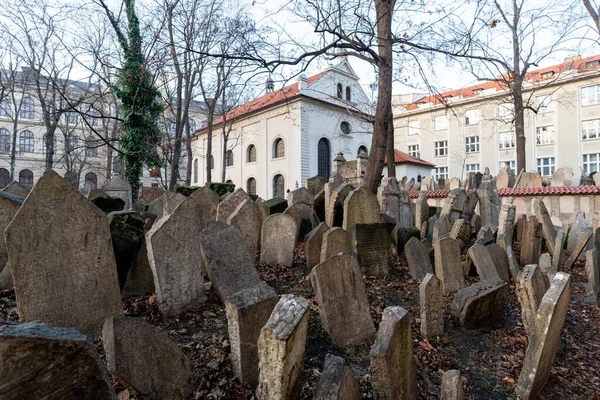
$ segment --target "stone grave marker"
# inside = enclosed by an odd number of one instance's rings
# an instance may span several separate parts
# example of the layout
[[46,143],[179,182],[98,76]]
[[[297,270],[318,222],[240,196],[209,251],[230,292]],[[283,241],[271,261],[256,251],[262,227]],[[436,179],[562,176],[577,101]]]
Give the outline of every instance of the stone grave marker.
[[594,249],[586,251],[586,261],[585,268],[588,281],[586,284],[586,292],[588,296],[592,297],[593,301],[595,296],[595,300],[596,304],[600,305],[600,268],[597,256],[597,251]]
[[293,262],[293,254],[297,239],[297,226],[292,216],[285,214],[275,214],[270,216],[264,221],[261,233],[261,249],[260,262],[270,264],[279,264],[287,266],[291,266]]
[[435,274],[442,282],[444,293],[453,293],[459,290],[463,287],[464,281],[461,260],[461,254],[460,247],[456,241],[448,237],[447,237],[434,241],[433,243],[435,262]]
[[200,210],[200,220],[199,222],[202,228],[206,227],[209,223],[216,220],[217,214],[217,210],[219,203],[219,195],[214,191],[207,186],[203,186],[190,195],[190,196],[195,202]]
[[28,195],[30,191],[31,190],[21,184],[17,181],[12,181],[11,183],[2,189],[3,192],[15,195],[21,197],[26,198]]
[[550,252],[553,253],[554,246],[556,239],[556,231],[554,225],[546,207],[544,203],[539,199],[535,198],[532,204],[533,210],[538,220],[542,225],[542,235],[546,242],[546,245]]
[[388,231],[385,223],[372,223],[370,224],[354,224],[351,228],[350,235],[351,251],[357,258],[362,269],[366,275],[375,276],[387,275],[389,270],[387,252],[388,254]]
[[163,200],[163,210],[162,215],[165,216],[173,213],[176,208],[188,198],[180,193],[165,193],[165,197]]
[[535,264],[531,264],[525,266],[518,276],[518,284],[516,290],[518,299],[522,310],[521,314],[524,327],[527,334],[530,340],[534,340],[536,333],[536,321],[537,311],[544,295],[548,289],[550,285],[547,275]]
[[[504,260],[494,260],[493,256],[486,246],[484,246],[478,243],[476,243],[469,248],[468,253],[476,268],[479,276],[482,281],[492,282],[499,281],[510,282],[508,267],[504,251],[498,247],[498,248],[504,257]],[[498,254],[497,250],[493,250],[496,257]]]
[[125,285],[122,290],[122,294],[126,296],[142,296],[151,295],[155,292],[153,271],[150,266],[146,244],[144,240],[144,242],[138,253],[136,258],[128,272]]
[[108,196],[121,198],[125,203],[125,210],[129,210],[132,206],[132,191],[131,186],[127,180],[117,174],[115,175],[107,182],[102,186],[102,189]]
[[331,227],[338,226],[342,227],[344,218],[344,206],[346,197],[356,188],[350,184],[340,184],[331,194],[326,204],[325,215],[326,213],[326,223]]
[[481,281],[460,290],[455,294],[451,309],[452,314],[460,320],[460,324],[467,330],[484,328],[492,325],[503,316],[503,314],[509,287],[507,283],[500,281],[493,282]]
[[421,319],[420,329],[421,335],[426,338],[434,338],[443,335],[444,329],[444,304],[442,283],[434,274],[428,273],[419,286],[420,302],[420,321]]
[[248,195],[242,188],[238,188],[225,199],[218,204],[217,211],[217,216],[216,220],[226,223],[229,217],[237,208],[240,204],[246,200],[253,201]]
[[226,224],[236,227],[242,235],[243,241],[246,249],[253,260],[256,256],[257,252],[259,248],[261,231],[263,222],[259,207],[254,201],[247,199],[240,203],[234,212],[229,217]]
[[355,224],[371,224],[381,222],[380,209],[379,203],[375,194],[366,186],[362,186],[350,192],[344,201],[344,210],[343,229],[349,231],[350,227]]
[[117,270],[120,288],[123,289],[127,276],[132,265],[135,261],[144,242],[144,220],[139,213],[130,211],[122,211],[118,212],[112,212],[108,214],[108,218],[113,247],[116,261]]
[[459,370],[449,370],[443,373],[441,387],[440,400],[464,400],[464,395],[463,391],[461,374]]
[[427,274],[433,273],[433,269],[429,255],[429,250],[424,246],[420,240],[413,236],[405,245],[404,252],[409,268],[410,273],[412,278],[418,280],[423,280]]
[[345,364],[345,360],[341,357],[336,356],[332,354],[327,354],[321,375],[318,382],[313,400],[362,400],[362,394],[358,383],[351,368]]
[[429,206],[427,202],[427,197],[425,193],[420,193],[415,203],[415,226],[420,230],[423,224],[423,223],[427,222],[429,218]]
[[[6,228],[14,217],[24,201],[24,198],[15,195],[8,192],[0,191],[0,232],[4,232]],[[0,239],[0,270],[5,266],[8,261],[8,254],[5,241]]]
[[496,178],[496,185],[497,189],[502,189],[511,188],[514,186],[515,178],[514,172],[507,166],[502,169],[498,174]]
[[320,262],[324,262],[329,258],[335,255],[342,254],[351,254],[350,241],[350,237],[346,231],[339,227],[333,227],[323,234],[321,251]]
[[321,262],[321,254],[323,247],[323,238],[326,233],[330,230],[326,223],[323,222],[318,225],[312,232],[309,239],[306,241],[305,250],[306,259],[307,267],[311,269],[315,266]]
[[542,233],[542,229],[541,224],[538,223],[538,219],[533,215],[528,217],[523,221],[522,228],[522,233],[520,237],[520,260],[521,264],[537,264],[541,255]]

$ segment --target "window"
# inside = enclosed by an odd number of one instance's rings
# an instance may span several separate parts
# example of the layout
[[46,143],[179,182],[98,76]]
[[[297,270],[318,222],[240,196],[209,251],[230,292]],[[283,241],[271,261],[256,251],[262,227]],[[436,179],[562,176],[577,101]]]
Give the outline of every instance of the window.
[[346,87],[345,92],[346,97],[346,101],[351,101],[351,89],[350,87]]
[[33,186],[33,172],[27,169],[19,171],[19,183],[26,187],[30,190]]
[[581,102],[583,106],[600,103],[600,85],[585,87],[581,89]]
[[35,107],[34,103],[32,99],[28,97],[24,97],[22,101],[19,117],[25,119],[34,119],[35,115]]
[[19,151],[22,152],[34,152],[34,136],[32,132],[28,131],[24,131],[20,133],[19,138]]
[[285,146],[283,140],[284,139],[279,138],[274,141],[273,146],[273,154],[272,158],[280,158],[285,156]]
[[100,116],[100,112],[94,109],[90,109],[85,117],[85,118],[87,122],[90,126],[97,126],[98,124],[98,119]]
[[318,143],[318,176],[324,178],[328,178],[331,172],[331,157],[330,146],[329,141],[325,138],[321,138]]
[[338,83],[337,86],[337,97],[341,99],[343,98],[343,87],[341,83]]
[[499,164],[499,170],[501,170],[504,168],[508,166],[512,171],[515,171],[516,166],[516,162],[513,160],[509,160],[511,161],[501,161]]
[[446,130],[448,126],[448,119],[446,115],[442,115],[440,116],[436,116],[434,119],[434,130],[437,131]]
[[417,144],[415,145],[409,145],[408,148],[408,153],[411,157],[418,158],[419,158],[419,145]]
[[253,178],[249,178],[247,181],[247,186],[246,191],[247,193],[252,195],[256,195],[256,180]]
[[363,153],[366,158],[368,155],[368,150],[366,146],[362,145],[360,146],[359,147],[357,153],[357,157]]
[[256,162],[256,147],[253,145],[249,145],[247,149],[246,156],[246,162],[249,163]]
[[586,68],[591,68],[596,67],[600,65],[600,60],[595,60],[586,63]]
[[514,113],[513,114],[514,106],[512,103],[502,103],[504,104],[499,104],[498,109],[498,116],[500,120],[506,123],[512,121]]
[[435,144],[435,156],[438,157],[443,156],[447,156],[448,154],[448,143],[447,139],[442,141],[436,141]]
[[199,162],[197,158],[195,161],[194,159],[194,163],[193,170],[194,178],[193,178],[195,183],[198,183]]
[[84,182],[84,186],[86,186],[90,188],[91,189],[96,189],[97,187],[97,175],[93,172],[89,172],[85,175]]
[[211,170],[214,169],[214,159],[213,155],[210,155],[210,157],[209,161]]
[[5,116],[11,116],[11,110],[9,100],[8,98],[4,98],[1,102],[0,100],[0,117]]
[[465,152],[468,153],[479,152],[479,136],[473,136],[471,137],[466,137],[465,140]]
[[66,122],[69,124],[77,124],[79,115],[76,111],[70,111],[66,113]]
[[10,174],[8,170],[4,168],[0,168],[0,188],[3,188],[9,185],[10,183]]
[[345,121],[343,121],[342,123],[341,121],[340,127],[341,131],[346,135],[350,134],[351,130],[351,127],[349,123]]
[[67,138],[67,151],[74,151],[77,149],[78,143],[78,139],[77,137],[73,135],[69,135]]
[[98,155],[98,142],[92,139],[86,139],[85,144],[85,155],[88,157],[97,157]]
[[416,120],[418,121],[410,121],[408,124],[408,135],[416,135],[420,133],[420,121]]
[[584,154],[583,157],[583,165],[584,173],[588,174],[593,172],[597,172],[600,171],[600,154],[596,153],[594,154]]
[[478,164],[467,164],[466,167],[466,172],[471,172],[475,173],[480,172],[480,164],[476,163]]
[[436,167],[435,174],[436,180],[438,180],[442,178],[444,179],[448,179],[448,167],[446,166],[442,167]]
[[594,120],[582,121],[582,139],[593,139],[600,138],[600,119],[596,119]]
[[11,148],[11,140],[9,131],[5,129],[0,129],[0,153],[4,153],[6,154],[10,152]]
[[467,110],[465,113],[465,124],[468,125],[475,125],[479,123],[480,117],[479,113],[479,109],[475,109],[471,110]]
[[[43,136],[42,149],[43,154],[47,153],[48,148],[47,147],[46,142],[47,138],[47,134]],[[57,148],[57,140],[56,135],[57,134],[53,135],[51,147],[54,152],[56,152]]]
[[228,150],[225,155],[225,161],[226,167],[230,167],[233,166],[233,154],[232,150]]
[[553,157],[548,157],[546,158],[539,158],[537,159],[537,163],[538,173],[542,175],[543,176],[551,176],[555,171],[555,158]]
[[543,79],[552,78],[550,77],[554,76],[555,72],[553,71],[547,71],[549,72],[545,72],[541,74],[541,76]]
[[514,148],[515,146],[515,133],[512,131],[507,131],[503,132],[499,132],[499,149],[507,149]]
[[191,133],[193,133],[196,129],[196,123],[194,119],[188,119],[188,126]]
[[554,126],[545,126],[543,127],[537,127],[536,132],[536,136],[538,146],[539,145],[553,144],[554,142]]
[[547,94],[549,95],[544,95],[536,96],[534,100],[534,109],[538,111],[538,113],[553,111],[554,107],[554,103],[552,101],[552,94]]
[[284,177],[280,174],[278,174],[274,176],[273,181],[273,197],[284,197],[285,186]]

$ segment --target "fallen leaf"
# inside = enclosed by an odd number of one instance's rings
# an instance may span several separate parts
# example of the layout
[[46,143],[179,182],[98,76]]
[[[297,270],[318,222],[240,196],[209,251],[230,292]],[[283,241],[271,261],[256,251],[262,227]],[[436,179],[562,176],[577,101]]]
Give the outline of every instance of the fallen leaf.
[[433,350],[433,345],[432,347],[428,340],[429,339],[424,339],[418,343],[424,349],[427,351],[429,351]]

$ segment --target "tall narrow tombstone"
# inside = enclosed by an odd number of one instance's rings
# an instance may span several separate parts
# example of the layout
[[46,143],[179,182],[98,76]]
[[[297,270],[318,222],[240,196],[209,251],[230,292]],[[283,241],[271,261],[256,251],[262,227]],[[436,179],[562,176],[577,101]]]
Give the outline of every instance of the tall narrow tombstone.
[[498,225],[499,214],[501,205],[500,198],[494,185],[490,182],[482,183],[478,190],[479,203],[480,207],[480,214],[482,221],[482,225],[486,225],[491,224]]
[[538,223],[538,219],[534,216],[528,216],[522,225],[522,233],[520,243],[520,260],[521,264],[537,264],[541,253],[542,229],[541,224]]
[[273,289],[265,282],[261,282],[257,285],[240,291],[232,295],[225,301],[229,338],[231,345],[231,355],[234,372],[239,381],[245,384],[254,384],[258,379],[258,367],[259,363],[257,342],[262,328],[267,322],[279,298]]
[[542,233],[543,237],[546,241],[546,245],[551,254],[553,252],[556,236],[556,231],[552,222],[551,218],[545,205],[539,198],[535,198],[532,204],[533,210],[538,220],[542,225]]
[[190,196],[196,203],[201,211],[199,219],[200,218],[199,222],[202,228],[206,227],[209,223],[216,220],[217,216],[217,210],[219,203],[219,195],[214,191],[207,186],[203,186],[190,195]]
[[454,221],[452,228],[449,234],[450,238],[457,240],[461,248],[461,249],[467,246],[470,242],[471,231],[472,229],[470,224],[461,218]]
[[434,272],[431,263],[429,255],[429,250],[424,246],[420,240],[413,236],[405,245],[404,252],[412,279],[423,280],[426,275]]
[[360,265],[366,275],[375,276],[380,276],[387,275],[389,270],[388,259],[388,231],[385,223],[374,223],[370,224],[356,224],[352,225],[350,233],[350,239],[352,253],[357,257]]
[[434,241],[443,237],[448,237],[452,229],[452,223],[448,215],[449,214],[441,214],[439,218],[438,218],[433,226],[433,234],[432,238]]
[[418,393],[416,369],[412,346],[410,316],[407,310],[400,307],[388,307],[384,309],[376,339],[370,351],[372,384],[375,391],[381,399],[418,399]]
[[444,329],[444,304],[442,283],[434,274],[428,273],[422,282],[419,286],[420,302],[420,318],[421,322],[420,329],[421,335],[426,338],[433,338],[437,336],[443,335]]
[[311,236],[307,241],[305,247],[305,251],[307,267],[311,269],[315,266],[321,262],[321,254],[323,247],[323,238],[325,234],[330,230],[326,223],[322,222],[313,231]]
[[379,203],[375,194],[366,186],[361,186],[349,193],[344,202],[344,212],[343,229],[349,231],[350,227],[355,224],[369,224],[381,222],[380,210]]
[[122,294],[125,296],[143,296],[155,293],[154,282],[154,277],[149,262],[147,249],[145,241],[144,242],[138,253],[136,258],[128,272],[125,285],[122,290]]
[[[580,212],[575,215],[575,222],[573,223],[568,231],[568,234],[566,242],[566,250],[570,253],[572,253],[579,242],[580,242],[581,238],[589,234],[592,230],[592,224],[590,223],[588,224],[585,219],[585,213]],[[589,250],[593,247],[591,242],[586,248]],[[583,259],[585,257],[580,255],[579,259]]]
[[441,387],[440,400],[464,400],[464,395],[463,391],[461,374],[459,370],[449,370],[443,373]]
[[291,266],[293,262],[294,250],[297,239],[297,226],[292,216],[285,214],[275,214],[270,216],[264,221],[261,233],[261,249],[260,262],[270,264],[279,264],[287,266]]
[[466,193],[464,189],[457,188],[451,191],[450,192],[444,201],[442,209],[442,214],[447,214],[452,222],[456,220],[461,218],[463,210],[465,206],[466,198]]
[[461,254],[460,247],[456,241],[448,237],[447,237],[434,241],[433,243],[435,262],[435,272],[437,277],[442,281],[444,293],[453,293],[463,288],[464,280],[461,262]]
[[326,203],[326,211],[325,209],[326,217],[326,223],[331,227],[337,226],[342,227],[344,218],[344,208],[345,200],[349,193],[354,190],[354,186],[350,184],[340,184],[331,194],[329,199]]
[[455,295],[451,307],[452,314],[459,319],[461,326],[466,329],[477,329],[489,327],[503,316],[507,296],[509,287],[507,283],[500,281],[493,282],[481,281],[459,290]]
[[52,170],[47,170],[34,187],[21,207],[5,230],[5,237],[21,322],[27,322],[39,320],[54,326],[73,327],[93,336],[99,334],[106,318],[122,314],[121,300],[114,254],[112,246],[108,220],[103,212],[87,200],[67,182]]
[[498,227],[498,236],[506,233],[510,235],[510,238],[512,238],[512,231],[514,227],[516,208],[513,204],[503,204],[501,207],[499,216]]
[[496,185],[497,189],[502,189],[511,188],[514,186],[515,176],[513,171],[507,166],[502,169],[498,174],[496,178]]
[[524,400],[535,399],[543,388],[550,376],[555,358],[560,347],[561,335],[571,297],[571,275],[559,271],[555,276],[538,309],[536,320],[536,339],[529,342],[515,392]]
[[414,226],[413,223],[413,206],[409,196],[409,192],[402,189],[399,192],[399,209],[398,222],[401,227],[410,227]]
[[[563,251],[563,249],[565,242],[565,230],[562,228],[558,228],[557,231],[555,244],[552,256],[552,270],[556,272],[565,254]],[[590,242],[590,248],[593,248],[593,246]]]
[[415,226],[420,230],[423,224],[423,223],[427,222],[429,218],[429,206],[427,201],[427,197],[425,193],[419,193],[418,197],[415,203]]
[[548,289],[550,285],[547,275],[535,264],[531,264],[525,266],[519,275],[517,289],[517,296],[522,310],[521,314],[525,330],[530,340],[534,340],[536,333],[536,321],[537,311],[544,295]]
[[200,232],[199,225],[192,219],[172,214],[168,214],[154,223],[150,231],[146,232],[146,243],[149,261],[154,277],[155,290],[159,308],[164,315],[171,316],[192,308],[197,307],[206,300],[204,284],[204,273],[202,269],[202,259],[200,251]]
[[318,382],[313,400],[358,400],[362,399],[362,394],[358,383],[350,367],[345,364],[345,360],[341,357],[335,356],[331,354],[327,354],[321,375]]
[[600,305],[600,268],[599,264],[596,249],[586,251],[586,261],[585,268],[588,281],[586,285],[586,291],[588,296],[595,297],[596,304]]
[[398,220],[399,217],[399,211],[400,207],[399,198],[399,184],[396,178],[386,178],[382,180],[381,184],[378,188],[377,193],[377,198],[379,202],[382,215],[383,214],[388,213]]
[[258,205],[250,199],[250,200],[247,199],[240,203],[234,212],[229,217],[226,224],[236,227],[242,235],[243,241],[246,248],[253,260],[256,256],[260,242],[260,236],[263,222]]
[[213,221],[199,234],[200,250],[203,267],[220,299],[224,302],[227,298],[238,291],[252,287],[260,283],[260,277],[254,265],[254,258],[250,256],[244,246],[240,246],[243,242],[243,237],[237,228],[218,221]]
[[[18,196],[7,192],[0,191],[0,232],[4,232],[4,231],[18,211],[24,201],[24,198]],[[5,241],[0,239],[0,271],[5,266],[8,260],[8,254]]]
[[258,341],[259,373],[259,380],[257,392],[258,398],[262,400],[273,399],[280,399],[284,400],[296,398],[300,393],[300,388],[309,318],[309,303],[305,298],[287,294],[281,297],[264,327],[262,329]]
[[149,204],[148,208],[148,212],[152,214],[156,215],[157,219],[159,219],[163,217],[164,208],[164,204],[167,200],[168,199],[168,195],[169,194],[165,193],[158,198],[154,200]]
[[98,399],[116,400],[116,395],[108,377],[103,368],[97,351],[91,338],[72,328],[60,328],[48,326],[38,321],[24,324],[7,324],[0,327],[0,389],[0,398],[7,400],[32,399],[58,399],[65,400]]
[[349,255],[338,255],[330,258],[314,267],[311,272],[311,281],[319,308],[322,326],[331,338],[333,342],[339,345],[352,345],[361,343],[371,338],[375,332],[375,327],[370,314],[370,309],[362,279],[362,275],[356,258]]
[[216,220],[226,223],[229,217],[244,200],[252,200],[248,195],[242,188],[239,188],[229,195],[222,201],[218,204],[217,211],[217,216]]
[[112,241],[113,248],[115,256],[120,289],[124,287],[128,273],[138,254],[144,242],[144,220],[139,213],[130,211],[122,211],[118,212],[113,212],[109,213],[108,218]]
[[502,247],[499,243],[493,243],[492,244],[485,246],[487,251],[489,253],[501,280],[505,282],[510,283],[510,266],[506,251]]
[[320,263],[335,255],[342,254],[351,254],[350,239],[349,235],[346,231],[339,227],[335,227],[330,229],[323,235],[320,259]]

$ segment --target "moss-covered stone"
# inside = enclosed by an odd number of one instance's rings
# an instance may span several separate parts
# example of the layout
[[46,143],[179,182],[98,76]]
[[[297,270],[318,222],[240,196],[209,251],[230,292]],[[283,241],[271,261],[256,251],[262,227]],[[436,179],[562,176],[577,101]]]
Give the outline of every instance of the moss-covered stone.
[[99,196],[91,199],[89,201],[95,205],[103,211],[108,214],[108,213],[118,211],[122,211],[125,206],[125,202],[122,198],[111,197],[107,195],[103,196]]
[[190,186],[176,185],[175,190],[176,193],[180,193],[186,196],[189,196],[201,187],[195,186]]
[[413,237],[415,237],[420,240],[420,230],[415,227],[399,227],[396,231],[395,239],[396,241],[398,254],[402,254],[404,252],[404,248],[407,242]]
[[227,193],[233,193],[235,189],[235,184],[231,183],[209,182],[205,185],[207,186],[214,191],[220,196],[221,196]]
[[287,200],[281,197],[276,197],[271,199],[264,202],[264,205],[267,216],[279,213],[283,213],[287,209],[288,205]]

